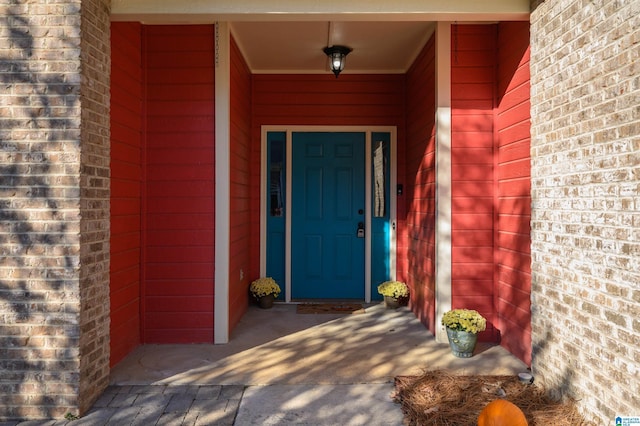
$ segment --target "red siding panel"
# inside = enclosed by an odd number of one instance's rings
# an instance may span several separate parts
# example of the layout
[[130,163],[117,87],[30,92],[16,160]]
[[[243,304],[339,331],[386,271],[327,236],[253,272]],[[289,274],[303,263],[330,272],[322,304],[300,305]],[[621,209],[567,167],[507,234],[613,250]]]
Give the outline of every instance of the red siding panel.
[[160,280],[153,282],[153,287],[148,288],[145,295],[147,301],[155,297],[176,296],[176,306],[178,306],[182,303],[180,299],[184,298],[186,300],[194,296],[200,296],[213,295],[213,291],[210,287],[210,279],[200,280],[196,280],[192,278],[182,278],[178,280]]
[[497,307],[501,332],[501,344],[526,363],[531,364],[530,293],[531,284],[530,257],[530,179],[529,52],[529,26],[527,22],[499,23],[498,40],[498,102],[496,124],[498,155],[496,175],[498,191],[497,195],[499,210],[496,226],[496,287],[495,302]]
[[[253,126],[255,132],[261,124],[352,125],[398,125],[402,120],[404,95],[402,90],[405,77],[398,75],[343,75],[337,80],[331,75],[289,75],[285,76],[269,75],[253,75],[253,105],[254,117],[258,122]],[[367,101],[374,95],[379,99],[375,105]],[[338,104],[335,99],[337,93],[343,100]],[[308,100],[307,96],[313,96],[313,101]]]
[[404,197],[406,202],[406,218],[399,217],[399,235],[406,233],[406,238],[400,237],[398,249],[399,268],[404,279],[411,288],[411,307],[421,321],[431,332],[435,334],[435,233],[435,46],[435,38],[431,37],[407,74],[407,135],[406,158],[406,188]]
[[114,365],[120,361],[141,342],[140,331],[140,315],[141,203],[140,197],[142,180],[141,157],[142,113],[141,105],[142,95],[141,32],[140,23],[112,23],[111,32],[112,69],[111,77],[111,189],[110,294],[111,323],[110,328],[110,365]]
[[248,308],[248,287],[251,280],[257,278],[258,272],[258,263],[252,263],[252,241],[255,235],[259,235],[259,226],[252,225],[250,192],[252,187],[251,162],[251,74],[233,38],[232,37],[230,54],[231,62],[231,71],[230,136],[231,140],[230,153],[230,177],[231,181],[229,209],[230,217],[230,230],[229,301],[229,333],[235,327]]
[[494,267],[494,242],[485,237],[494,231],[494,103],[496,89],[495,74],[496,27],[492,25],[454,25],[451,30],[454,43],[452,57],[452,232],[457,237],[452,243],[452,308],[463,308],[476,309],[486,317],[488,322],[487,331],[481,334],[480,339],[497,341],[497,318],[493,302],[493,287],[486,284],[493,283]]
[[144,59],[146,75],[146,133],[145,160],[146,164],[144,258],[144,343],[186,343],[213,342],[214,253],[213,249],[214,233],[214,32],[212,26],[150,26],[144,28]]
[[530,211],[528,23],[502,23],[497,25],[453,26],[454,48],[452,55],[452,257],[453,275],[452,282],[453,306],[477,309],[487,317],[490,326],[481,338],[493,340],[500,338],[502,345],[526,362],[530,363],[530,231],[529,227]]
[[159,328],[150,328],[145,333],[145,339],[150,342],[160,342],[164,341],[171,342],[175,344],[188,344],[196,342],[208,342],[211,338],[211,332],[209,329],[201,328],[180,328],[174,329],[161,327],[163,324],[158,323]]

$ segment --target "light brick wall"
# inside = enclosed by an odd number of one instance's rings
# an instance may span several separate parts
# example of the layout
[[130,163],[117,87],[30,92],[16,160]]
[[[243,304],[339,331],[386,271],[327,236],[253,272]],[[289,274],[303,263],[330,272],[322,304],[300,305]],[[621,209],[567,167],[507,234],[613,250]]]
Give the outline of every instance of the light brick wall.
[[108,327],[108,181],[108,111],[101,105],[108,105],[108,43],[102,46],[100,40],[108,39],[109,8],[99,0],[87,2],[78,0],[61,2],[0,0],[0,203],[0,377],[0,419],[37,418],[59,418],[68,412],[77,414],[88,406],[106,384],[108,369],[108,350],[104,342]]
[[639,58],[640,54],[640,2],[631,0],[549,0],[532,2],[531,36],[532,292],[533,370],[536,377],[550,389],[575,398],[587,418],[611,425],[615,414],[638,415],[640,410],[640,106]]

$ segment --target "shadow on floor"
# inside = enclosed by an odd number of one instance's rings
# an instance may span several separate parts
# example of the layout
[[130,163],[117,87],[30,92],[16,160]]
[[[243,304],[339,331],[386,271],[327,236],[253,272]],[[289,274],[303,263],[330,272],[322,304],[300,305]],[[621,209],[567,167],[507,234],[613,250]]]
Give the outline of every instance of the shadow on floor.
[[420,375],[424,370],[445,369],[460,374],[514,374],[526,370],[526,366],[500,346],[480,345],[473,357],[462,359],[453,356],[447,344],[439,344],[407,308],[388,310],[381,304],[368,307],[363,313],[349,315],[333,314],[297,314],[295,305],[278,304],[268,311],[251,306],[226,345],[143,345],[112,369],[111,385],[85,416],[71,422],[64,420],[23,423],[27,426],[191,425],[350,425],[403,425],[401,407],[393,401],[393,378],[400,375]]
[[144,345],[135,350],[112,370],[111,383],[117,385],[180,384],[201,385],[343,384],[374,383],[389,383],[398,375],[416,375],[427,369],[445,369],[464,374],[515,374],[526,370],[526,366],[500,346],[480,344],[474,357],[466,359],[457,358],[452,355],[447,344],[438,343],[407,307],[394,310],[385,309],[382,304],[369,306],[363,314],[344,315],[336,314],[297,314],[294,304],[277,304],[271,309],[265,310],[252,306],[242,319],[226,345]]

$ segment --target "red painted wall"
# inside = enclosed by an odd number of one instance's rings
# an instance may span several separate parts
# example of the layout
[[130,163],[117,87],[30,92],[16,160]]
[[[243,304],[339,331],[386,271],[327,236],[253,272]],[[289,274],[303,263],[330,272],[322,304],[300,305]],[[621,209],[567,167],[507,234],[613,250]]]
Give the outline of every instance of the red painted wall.
[[407,140],[405,150],[406,183],[403,198],[403,209],[398,208],[398,247],[397,258],[398,278],[405,281],[410,287],[411,307],[420,320],[433,334],[435,331],[435,190],[435,36],[432,37],[407,73],[406,94],[406,126]]
[[143,342],[148,343],[213,342],[214,265],[214,26],[145,26],[143,32],[144,60],[146,75],[146,142],[144,159],[146,178],[144,193],[143,313],[144,317]]
[[[214,182],[214,105],[213,28],[209,26],[164,27],[114,23],[112,94],[112,359],[113,365],[140,342],[211,342],[213,338]],[[500,330],[503,345],[526,361],[530,351],[529,304],[530,287],[528,153],[528,25],[507,23],[496,26],[454,26],[453,31],[452,75],[453,245],[453,306],[479,309],[492,324],[482,339],[496,339]],[[231,50],[231,199],[230,330],[236,325],[247,306],[247,285],[259,272],[260,125],[393,125],[398,127],[398,183],[405,185],[405,195],[398,197],[398,275],[412,286],[412,308],[429,329],[434,331],[434,288],[433,279],[435,188],[434,143],[434,44],[430,41],[406,75],[342,75],[337,80],[331,75],[251,75],[234,41]]]
[[531,324],[530,301],[531,280],[530,259],[530,115],[529,22],[509,22],[498,24],[498,99],[495,130],[497,139],[496,177],[497,195],[496,252],[495,303],[498,314],[498,323],[501,333],[501,344],[525,362],[531,365]]
[[494,265],[493,229],[494,223],[494,154],[493,113],[495,93],[496,25],[452,25],[452,160],[452,308],[477,309],[488,321],[487,331],[480,334],[481,340],[497,340],[497,317],[493,301]]
[[404,121],[404,89],[404,75],[357,75],[343,74],[337,79],[331,74],[325,75],[253,75],[254,95],[254,131],[258,131],[261,124],[323,125],[396,125]]
[[112,23],[111,90],[111,192],[110,291],[111,320],[110,329],[110,362],[112,366],[121,360],[140,343],[140,270],[141,244],[141,191],[142,179],[141,158],[142,102],[141,25],[136,23]]
[[452,304],[454,308],[463,307],[477,309],[488,319],[489,327],[480,339],[498,341],[527,364],[531,362],[530,299],[530,155],[528,22],[510,22],[494,25],[455,25],[452,30],[453,46],[458,48],[452,53],[452,266]]
[[[250,257],[252,237],[259,235],[259,228],[251,229],[251,204],[250,195],[252,183],[251,176],[251,74],[233,38],[230,51],[231,65],[230,77],[231,81],[230,128],[230,176],[231,180],[230,195],[230,250],[229,281],[229,333],[233,329],[247,309],[248,305],[248,287],[250,282],[249,278],[257,275],[257,271],[252,271],[251,256]],[[259,177],[254,186],[258,186]]]

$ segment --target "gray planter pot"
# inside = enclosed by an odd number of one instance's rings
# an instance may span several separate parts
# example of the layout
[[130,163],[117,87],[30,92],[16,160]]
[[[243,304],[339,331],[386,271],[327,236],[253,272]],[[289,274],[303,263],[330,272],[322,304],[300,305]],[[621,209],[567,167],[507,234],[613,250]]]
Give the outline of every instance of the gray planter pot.
[[478,336],[477,333],[472,333],[464,331],[454,330],[447,327],[446,329],[449,342],[453,355],[462,358],[468,358],[473,356],[473,352],[477,343]]

